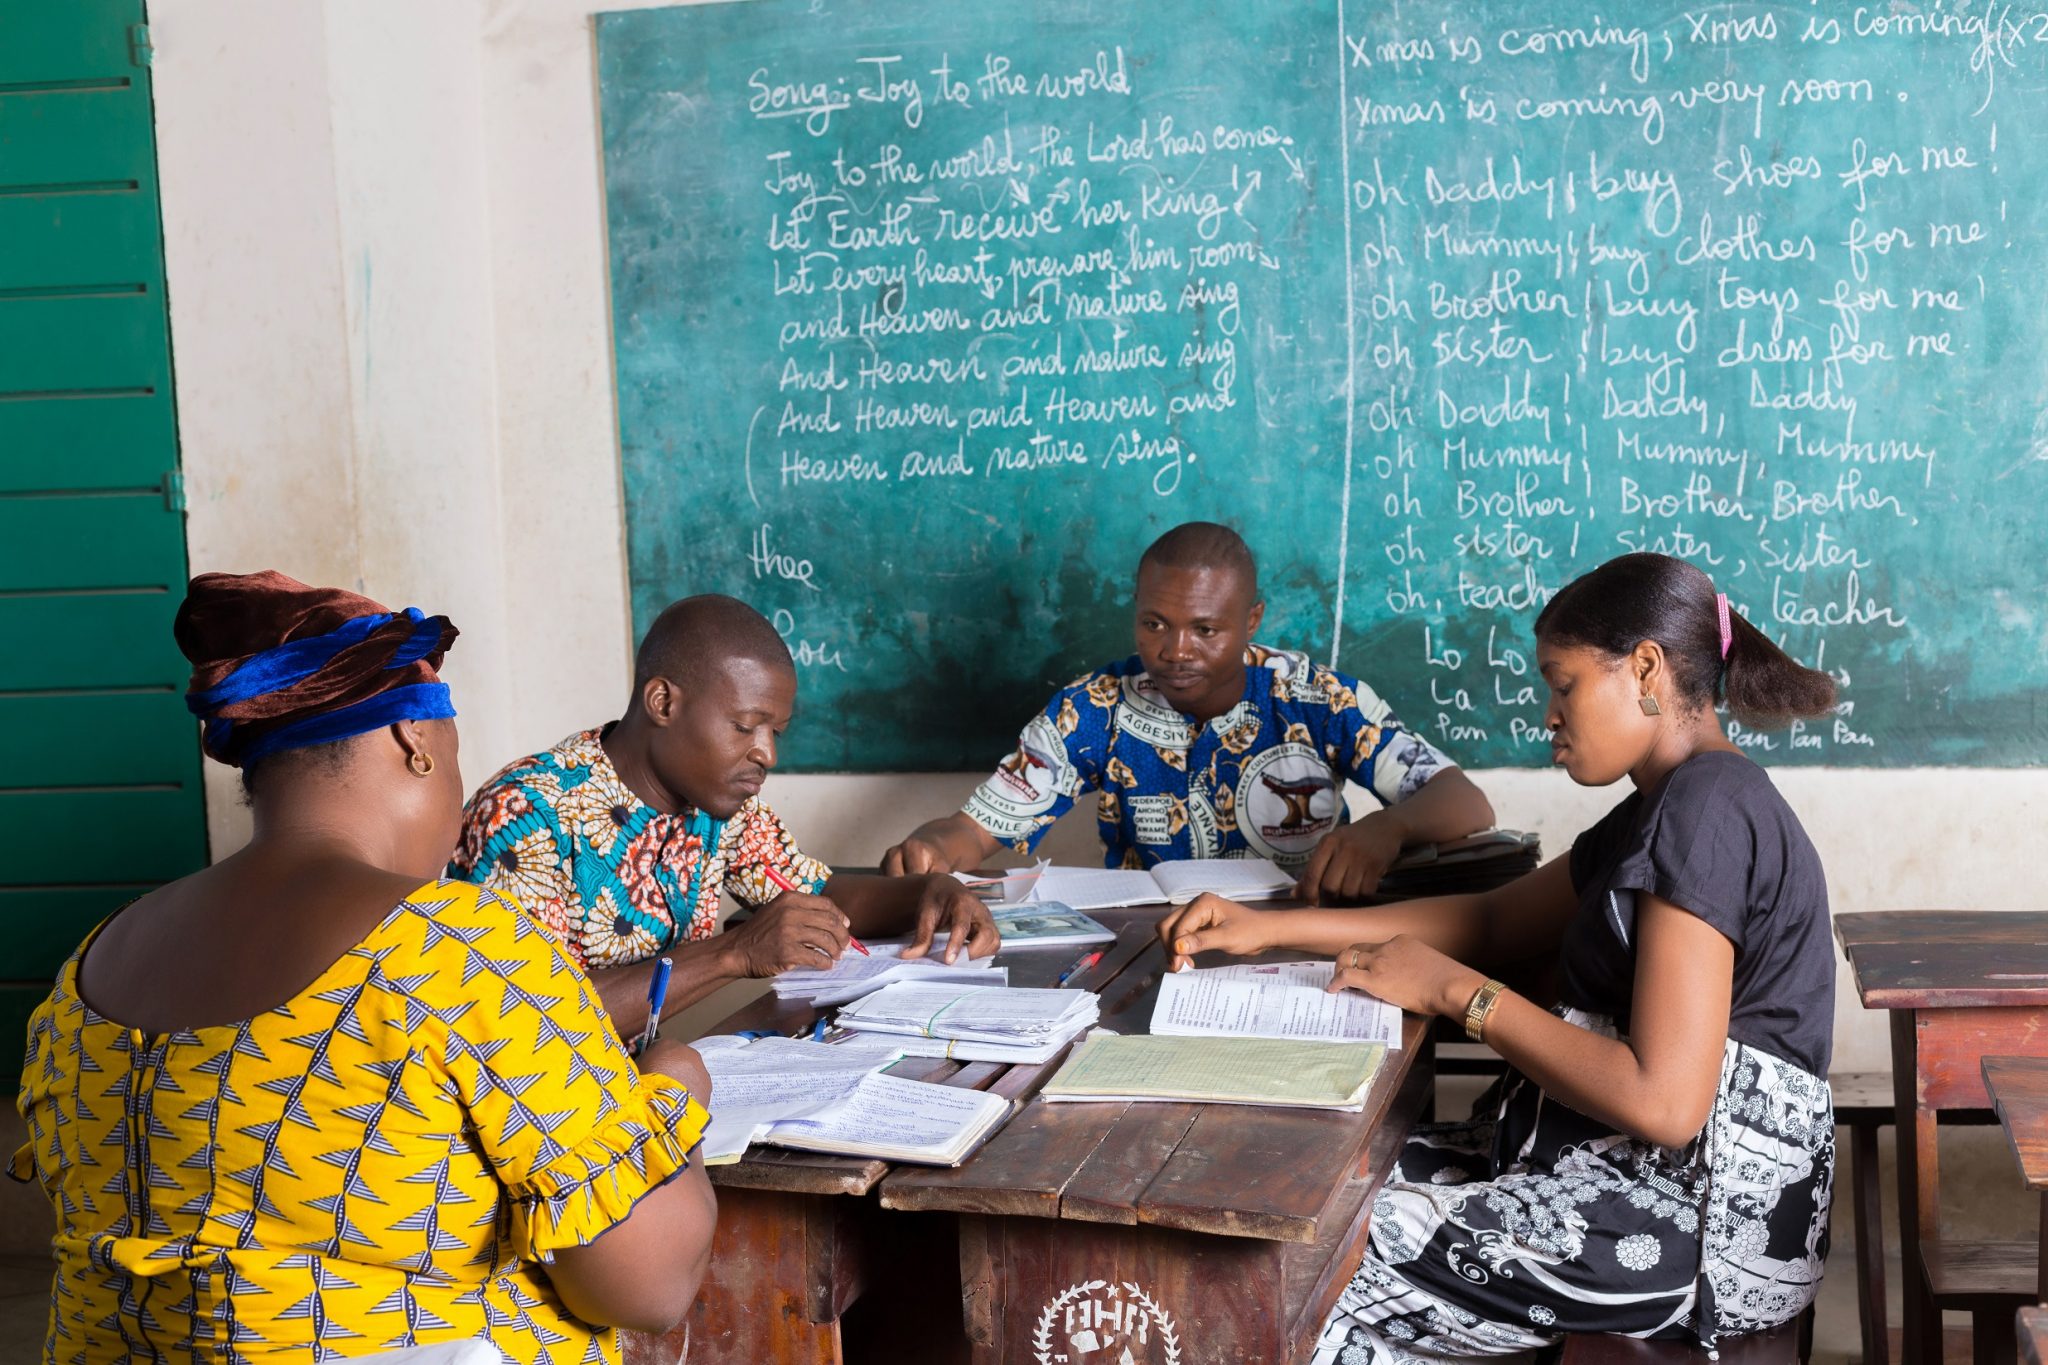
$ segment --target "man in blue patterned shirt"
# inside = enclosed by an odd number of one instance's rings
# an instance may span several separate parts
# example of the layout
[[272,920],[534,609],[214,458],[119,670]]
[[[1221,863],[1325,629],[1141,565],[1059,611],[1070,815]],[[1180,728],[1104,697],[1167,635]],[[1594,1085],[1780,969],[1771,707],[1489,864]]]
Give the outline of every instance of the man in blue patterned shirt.
[[[1252,553],[1234,530],[1199,521],[1168,531],[1141,556],[1136,587],[1136,654],[1063,687],[1024,730],[1017,748],[956,814],[927,822],[884,855],[885,873],[937,872],[976,867],[1004,847],[1028,853],[1084,790],[1095,789],[1106,866],[1141,867],[1186,858],[1265,857],[1300,876],[1299,893],[1307,899],[1354,899],[1371,892],[1404,845],[1461,838],[1493,823],[1485,796],[1424,737],[1403,727],[1386,704],[1364,684],[1294,653],[1251,643],[1264,614]],[[1357,780],[1380,800],[1381,808],[1351,822],[1342,796],[1345,779]]]

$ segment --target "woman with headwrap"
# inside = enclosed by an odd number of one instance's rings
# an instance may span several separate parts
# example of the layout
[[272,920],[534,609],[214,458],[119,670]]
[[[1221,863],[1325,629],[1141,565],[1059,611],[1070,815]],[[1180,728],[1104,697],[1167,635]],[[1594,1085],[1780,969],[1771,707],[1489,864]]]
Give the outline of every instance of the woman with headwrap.
[[253,841],[221,863],[146,894],[88,935],[33,1018],[19,1103],[30,1132],[13,1173],[40,1181],[57,1209],[56,1276],[44,1359],[54,1361],[332,1359],[442,1342],[488,1342],[505,1361],[620,1359],[617,1326],[666,1331],[689,1307],[707,1264],[716,1208],[702,1168],[688,1158],[707,1121],[708,1081],[690,1048],[659,1042],[636,1062],[623,1049],[586,978],[534,922],[491,891],[438,877],[456,837],[463,801],[453,704],[435,672],[456,631],[446,620],[270,573],[197,577],[175,622],[208,755],[241,768],[256,820]]

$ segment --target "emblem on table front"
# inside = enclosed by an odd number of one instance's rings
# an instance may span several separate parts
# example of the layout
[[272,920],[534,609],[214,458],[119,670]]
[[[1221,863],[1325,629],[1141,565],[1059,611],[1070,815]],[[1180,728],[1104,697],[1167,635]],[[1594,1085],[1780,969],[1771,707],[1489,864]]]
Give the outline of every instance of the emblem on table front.
[[1180,1335],[1171,1316],[1135,1283],[1092,1280],[1071,1287],[1059,1294],[1040,1314],[1031,1340],[1038,1365],[1181,1365]]

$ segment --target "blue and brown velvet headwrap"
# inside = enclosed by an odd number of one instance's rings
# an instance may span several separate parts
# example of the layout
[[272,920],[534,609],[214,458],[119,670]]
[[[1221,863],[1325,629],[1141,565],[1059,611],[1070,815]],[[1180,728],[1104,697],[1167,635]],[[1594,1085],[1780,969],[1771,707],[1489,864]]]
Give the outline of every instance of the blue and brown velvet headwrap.
[[456,714],[447,688],[435,671],[458,632],[444,616],[426,616],[415,607],[395,613],[371,599],[339,589],[312,587],[273,570],[245,575],[210,573],[192,579],[173,626],[177,643],[193,667],[186,705],[203,722],[203,745],[210,757],[244,768],[272,754],[364,734],[402,720],[449,718]]

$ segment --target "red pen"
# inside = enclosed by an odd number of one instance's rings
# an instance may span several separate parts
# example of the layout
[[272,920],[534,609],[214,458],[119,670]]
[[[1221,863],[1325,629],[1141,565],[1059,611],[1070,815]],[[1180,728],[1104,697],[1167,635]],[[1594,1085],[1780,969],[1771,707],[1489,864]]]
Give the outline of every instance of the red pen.
[[[763,864],[763,870],[768,879],[785,892],[793,892],[797,890],[773,865]],[[855,937],[849,933],[849,945],[864,956],[870,956],[869,950]]]

